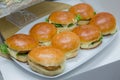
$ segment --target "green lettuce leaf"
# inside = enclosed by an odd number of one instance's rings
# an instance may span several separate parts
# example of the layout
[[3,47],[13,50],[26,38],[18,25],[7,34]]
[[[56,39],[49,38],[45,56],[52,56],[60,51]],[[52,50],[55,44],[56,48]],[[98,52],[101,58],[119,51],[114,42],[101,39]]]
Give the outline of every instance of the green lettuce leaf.
[[75,24],[72,23],[67,26],[70,27],[71,27]]
[[49,19],[47,18],[46,17],[45,22],[49,22]]
[[98,42],[102,41],[103,37],[102,35],[99,40],[96,41],[91,43],[92,45]]
[[57,28],[62,27],[63,27],[62,24],[54,24]]
[[7,49],[7,45],[5,44],[0,44],[0,51],[4,54],[8,54],[9,53]]
[[81,21],[82,16],[81,18],[80,14],[77,14],[75,18],[75,20],[79,21],[80,19]]
[[94,15],[96,15],[96,12],[94,12]]

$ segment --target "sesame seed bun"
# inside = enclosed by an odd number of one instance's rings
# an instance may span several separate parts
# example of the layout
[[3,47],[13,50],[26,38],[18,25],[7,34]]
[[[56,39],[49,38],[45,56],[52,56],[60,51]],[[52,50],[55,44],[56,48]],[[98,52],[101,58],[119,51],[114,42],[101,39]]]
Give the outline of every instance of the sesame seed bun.
[[67,60],[68,59],[74,57],[77,55],[77,52],[79,48],[80,44],[80,40],[78,36],[74,33],[69,31],[64,31],[66,32],[62,32],[54,36],[52,40],[52,46],[61,50],[64,52],[65,52]]
[[103,35],[106,35],[115,33],[116,29],[116,22],[115,17],[110,13],[106,12],[103,12],[96,14],[92,19],[90,22],[90,24],[94,24],[98,26],[101,30]]
[[[95,25],[81,25],[83,26],[79,26],[74,29],[73,28],[73,32],[77,34],[79,36],[81,43],[80,47],[84,49],[89,49],[93,48],[97,46],[101,43],[102,39],[101,41],[100,39],[102,35],[101,36],[101,32],[99,28],[100,27],[98,27]],[[96,42],[93,44],[91,43]]]

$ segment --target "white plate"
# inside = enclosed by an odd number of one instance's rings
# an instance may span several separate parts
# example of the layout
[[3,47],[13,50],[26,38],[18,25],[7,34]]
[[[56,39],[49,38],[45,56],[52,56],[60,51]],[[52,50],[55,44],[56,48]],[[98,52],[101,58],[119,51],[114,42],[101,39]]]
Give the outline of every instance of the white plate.
[[[55,76],[48,76],[41,74],[35,72],[31,70],[29,66],[26,64],[18,61],[14,59],[13,60],[19,65],[26,70],[30,72],[39,76],[45,77],[48,78],[55,78],[59,76],[63,75],[71,71],[72,70],[73,70],[78,67],[80,67],[80,65],[81,65],[87,61],[92,58],[96,55],[102,50],[106,47],[108,47],[106,46],[112,42],[110,41],[113,41],[117,33],[116,34],[109,36],[104,37],[103,40],[102,44],[96,48],[95,49],[87,50],[79,50],[78,56],[72,59],[66,61],[65,69],[64,72]],[[32,26],[36,24],[37,23],[42,22],[46,21],[44,20],[49,16],[45,16],[29,24],[19,31],[16,33],[23,33],[28,34],[28,33]]]

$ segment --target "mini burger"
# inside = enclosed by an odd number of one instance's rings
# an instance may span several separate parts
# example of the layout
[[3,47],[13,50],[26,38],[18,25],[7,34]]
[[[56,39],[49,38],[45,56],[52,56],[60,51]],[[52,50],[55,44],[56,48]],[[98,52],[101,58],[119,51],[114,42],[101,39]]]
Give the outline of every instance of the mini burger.
[[49,17],[48,20],[48,22],[54,24],[57,28],[58,29],[58,33],[64,31],[68,31],[74,28],[75,26],[76,20],[75,19],[75,15],[73,13],[66,11],[54,11],[56,12],[52,12]]
[[51,42],[50,42],[52,38],[57,32],[57,30],[55,26],[54,25],[47,22],[41,22],[36,24],[30,29],[29,34],[41,44],[39,45],[45,45],[46,46],[50,45]]
[[102,41],[102,35],[100,29],[95,25],[81,25],[83,26],[79,26],[74,29],[73,28],[73,32],[77,34],[79,37],[81,42],[80,47],[80,48],[85,49],[89,49],[97,47]]
[[80,46],[80,41],[79,36],[72,32],[68,31],[63,31],[65,32],[62,32],[54,36],[51,42],[53,47],[57,48],[64,52],[66,56],[67,59],[72,58],[76,56],[77,56],[78,50]]
[[102,12],[97,14],[91,19],[90,24],[94,24],[98,26],[101,30],[103,35],[107,35],[114,34],[116,31],[116,21],[115,17],[111,14],[107,12]]
[[27,60],[27,55],[29,51],[38,45],[38,42],[35,40],[30,36],[26,34],[16,34],[12,36],[8,38],[7,38],[5,42],[8,47],[8,50],[11,56],[16,59],[22,62],[26,62]]
[[51,47],[47,47],[49,46],[45,47],[47,46],[39,46],[35,48],[29,52],[28,57],[28,63],[33,71],[35,71],[39,73],[44,74],[49,76],[53,76],[61,73],[64,71],[64,67],[65,57],[64,53],[58,49]]
[[81,25],[88,24],[90,19],[95,15],[94,9],[93,9],[91,5],[84,3],[80,3],[75,5],[74,5],[71,7],[70,7],[69,11],[76,15],[76,20],[78,21],[78,25]]

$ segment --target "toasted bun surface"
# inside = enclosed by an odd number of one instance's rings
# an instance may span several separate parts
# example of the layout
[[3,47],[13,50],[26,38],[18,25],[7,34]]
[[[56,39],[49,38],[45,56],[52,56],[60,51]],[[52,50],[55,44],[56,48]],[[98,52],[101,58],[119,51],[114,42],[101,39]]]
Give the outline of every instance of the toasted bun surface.
[[48,66],[57,66],[62,64],[63,63],[64,63],[65,58],[65,54],[58,49],[52,47],[48,47],[42,46],[43,47],[37,46],[39,47],[35,48],[29,52],[28,57],[30,60],[36,63],[47,67]]
[[56,27],[52,24],[46,22],[42,22],[40,23],[39,23],[35,25],[31,28],[30,32],[29,32],[31,36],[37,40],[39,42],[43,42],[50,41],[53,36],[57,33],[57,31]]
[[6,39],[6,41],[5,41],[9,48],[10,48],[17,51],[28,51],[37,46],[38,44],[38,42],[30,36],[26,34],[16,34]]
[[81,25],[83,26],[79,26],[73,29],[73,32],[77,34],[79,37],[81,42],[84,43],[92,42],[98,40],[101,36],[101,32],[99,28],[95,25]]
[[80,3],[78,4],[77,4],[73,6],[68,10],[76,15],[79,14],[80,14],[82,20],[83,19],[84,20],[92,18],[94,15],[94,9],[92,8],[93,7],[88,4],[84,3]]
[[65,52],[70,52],[70,51],[78,49],[78,48],[80,44],[80,40],[78,36],[74,33],[69,31],[64,31],[66,32],[62,32],[54,36],[52,40],[52,46],[54,46],[56,48],[60,49]]
[[79,26],[74,29],[73,32],[77,34],[79,37],[81,42],[80,47],[80,48],[85,49],[91,49],[96,47],[102,42],[101,38],[102,39],[101,31],[100,31],[99,27],[98,27],[95,25],[82,25],[84,26]]
[[75,15],[73,13],[66,11],[55,11],[54,13],[53,11],[49,17],[49,21],[50,23],[63,24],[69,24],[74,23]]
[[101,30],[103,35],[106,35],[114,33],[116,29],[116,22],[115,17],[111,14],[107,12],[103,12],[96,14],[92,19],[90,22],[90,24],[94,24],[98,26]]

